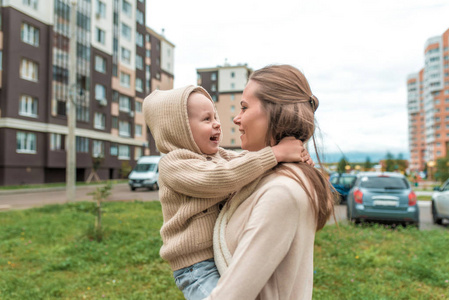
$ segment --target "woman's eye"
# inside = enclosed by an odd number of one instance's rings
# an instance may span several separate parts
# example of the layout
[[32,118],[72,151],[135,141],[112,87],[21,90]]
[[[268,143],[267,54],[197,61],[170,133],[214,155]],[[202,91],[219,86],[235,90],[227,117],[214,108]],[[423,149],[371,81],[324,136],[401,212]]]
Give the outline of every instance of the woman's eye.
[[246,110],[247,108],[248,107],[243,107],[242,105],[241,110]]

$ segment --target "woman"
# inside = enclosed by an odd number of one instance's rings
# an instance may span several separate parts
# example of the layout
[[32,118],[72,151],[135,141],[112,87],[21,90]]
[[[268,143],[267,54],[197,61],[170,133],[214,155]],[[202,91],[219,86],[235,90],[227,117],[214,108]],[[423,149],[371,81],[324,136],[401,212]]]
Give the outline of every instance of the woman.
[[[323,227],[333,211],[334,199],[328,182],[320,171],[307,164],[298,164],[286,163],[277,165],[268,175],[237,193],[222,210],[216,224],[214,236],[214,251],[216,264],[222,276],[217,286],[207,299],[311,299],[313,287],[313,252],[315,232]],[[318,100],[312,93],[305,77],[300,71],[289,65],[267,66],[254,72],[244,90],[241,103],[241,113],[233,120],[239,127],[243,149],[253,151],[261,149],[268,145],[276,145],[283,137],[291,137],[306,142],[314,135],[314,113],[318,106]]]

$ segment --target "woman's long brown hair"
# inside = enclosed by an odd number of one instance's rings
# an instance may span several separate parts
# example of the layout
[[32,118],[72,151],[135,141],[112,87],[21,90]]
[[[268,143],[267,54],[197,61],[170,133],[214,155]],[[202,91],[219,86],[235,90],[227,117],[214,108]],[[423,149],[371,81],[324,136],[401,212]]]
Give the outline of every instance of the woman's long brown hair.
[[297,181],[306,192],[317,221],[316,230],[322,229],[331,215],[334,211],[335,198],[333,194],[331,186],[323,173],[324,169],[318,154],[314,137],[315,125],[314,114],[319,105],[318,99],[312,93],[306,78],[298,69],[289,65],[271,65],[253,72],[249,79],[260,84],[256,90],[255,95],[261,102],[269,118],[269,125],[266,140],[266,145],[276,145],[285,137],[294,137],[306,143],[312,137],[316,155],[322,171],[303,163],[298,164],[308,181],[309,185],[312,189],[308,188],[302,179],[286,165],[279,164],[274,171],[287,176]]

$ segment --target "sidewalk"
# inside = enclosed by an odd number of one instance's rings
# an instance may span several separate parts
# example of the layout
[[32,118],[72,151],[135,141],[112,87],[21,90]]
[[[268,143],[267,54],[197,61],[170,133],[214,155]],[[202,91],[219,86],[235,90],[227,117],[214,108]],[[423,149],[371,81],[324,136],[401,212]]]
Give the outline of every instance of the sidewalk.
[[[67,202],[66,197],[66,187],[53,187],[51,188],[32,188],[28,189],[6,190],[0,191],[0,211],[14,209],[24,209],[51,204],[62,204]],[[148,197],[142,197],[141,193],[136,193],[131,195],[127,195],[129,190],[127,183],[119,183],[114,185],[111,195],[108,199],[109,201],[126,200],[136,199],[141,200]],[[99,186],[101,186],[105,184],[98,184],[100,185],[77,186],[76,189],[76,201],[92,201],[92,196],[88,194],[94,191]]]

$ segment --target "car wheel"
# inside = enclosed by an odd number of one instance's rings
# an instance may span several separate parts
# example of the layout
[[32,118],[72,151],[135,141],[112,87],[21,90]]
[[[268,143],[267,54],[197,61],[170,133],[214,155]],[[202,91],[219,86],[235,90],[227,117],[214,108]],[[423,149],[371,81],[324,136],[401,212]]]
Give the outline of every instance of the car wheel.
[[158,190],[159,186],[158,188],[158,185],[156,181],[155,183],[151,185],[151,190]]
[[438,224],[441,225],[442,223],[442,218],[440,218],[439,219],[438,214],[436,210],[435,205],[432,201],[432,215],[434,224]]
[[137,189],[134,187],[130,187],[131,192],[132,191],[135,191]]

